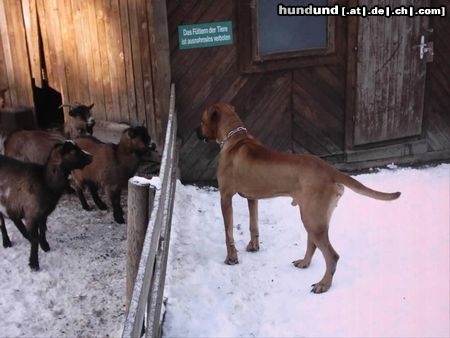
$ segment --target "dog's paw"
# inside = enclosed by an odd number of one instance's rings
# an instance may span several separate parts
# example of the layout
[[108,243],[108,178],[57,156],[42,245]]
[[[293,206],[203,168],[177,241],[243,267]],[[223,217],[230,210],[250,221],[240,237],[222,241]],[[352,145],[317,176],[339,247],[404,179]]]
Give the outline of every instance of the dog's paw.
[[235,265],[239,263],[238,259],[237,257],[233,258],[227,257],[224,262],[225,264],[230,265]]
[[300,259],[292,262],[295,267],[305,269],[303,268],[307,268],[310,264],[310,262],[303,259]]
[[317,294],[323,293],[329,290],[330,286],[331,288],[331,283],[319,282],[320,283],[313,284],[312,287],[311,292]]
[[259,243],[256,239],[256,241],[250,241],[246,248],[246,251],[249,252],[255,252],[259,251]]

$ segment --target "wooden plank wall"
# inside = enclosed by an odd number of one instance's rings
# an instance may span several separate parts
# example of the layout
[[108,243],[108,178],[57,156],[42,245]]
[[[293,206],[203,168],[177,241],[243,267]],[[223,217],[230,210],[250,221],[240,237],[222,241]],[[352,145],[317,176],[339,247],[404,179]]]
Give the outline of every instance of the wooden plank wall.
[[[217,102],[229,102],[235,106],[249,131],[266,145],[277,150],[293,152],[309,152],[324,156],[338,156],[344,153],[344,129],[346,62],[345,55],[340,57],[338,64],[260,73],[244,74],[239,71],[239,50],[237,41],[239,26],[237,1],[221,0],[189,0],[183,1],[167,0],[168,13],[172,75],[177,88],[177,106],[179,114],[179,133],[183,140],[180,156],[180,162],[182,178],[186,181],[208,181],[215,178],[218,150],[217,145],[199,143],[194,130],[198,126],[201,112],[207,105]],[[231,20],[233,23],[234,44],[230,46],[184,50],[178,49],[178,25]],[[336,43],[346,44],[345,40]],[[345,26],[338,29],[346,30]]]
[[20,1],[12,0],[0,0],[0,88],[10,88],[6,93],[6,104],[16,106],[33,106],[33,95],[31,86],[30,65],[28,55],[25,31],[23,23],[23,15]]
[[[239,22],[242,18],[239,5],[242,1],[210,0],[167,0],[171,58],[173,80],[177,86],[177,103],[180,124],[179,133],[183,141],[180,156],[181,175],[185,181],[214,181],[218,157],[218,146],[213,144],[204,144],[198,141],[195,132],[201,112],[207,105],[221,101],[233,103],[249,131],[266,145],[274,149],[299,153],[314,153],[344,169],[352,170],[394,163],[409,163],[450,158],[450,65],[448,57],[450,50],[450,18],[430,17],[434,32],[431,36],[435,43],[434,63],[428,64],[423,123],[423,134],[413,139],[400,139],[394,143],[389,141],[359,149],[358,162],[351,149],[346,149],[345,137],[354,127],[354,90],[356,74],[355,41],[349,42],[358,32],[358,27],[352,19],[344,20],[346,24],[337,23],[336,28],[341,33],[336,44],[348,52],[339,54],[337,63],[329,65],[299,67],[293,69],[250,73],[242,72],[239,67],[242,60],[242,52],[239,48]],[[178,26],[182,24],[202,23],[229,20],[233,22],[234,44],[230,46],[185,50],[178,49]],[[446,0],[430,0],[433,7],[448,6]],[[357,1],[349,1],[353,7]]]
[[[36,85],[40,86],[43,79],[48,80],[49,85],[61,93],[64,103],[72,102],[95,103],[93,111],[95,117],[100,120],[145,124],[160,146],[163,142],[163,133],[168,115],[170,88],[170,67],[167,26],[166,2],[151,0],[0,0],[0,22],[2,42],[0,61],[0,86],[6,81],[15,90],[28,88],[31,78],[35,79]],[[42,50],[39,49],[39,28],[42,40]],[[42,78],[42,67],[45,63],[45,71]],[[12,74],[20,79],[12,78]],[[44,57],[42,61],[41,51]],[[32,100],[26,102],[32,104]]]
[[[424,128],[429,152],[441,152],[450,150],[450,60],[448,56],[450,55],[450,41],[449,37],[450,31],[450,18],[448,14],[446,18],[436,17],[431,18],[431,23],[430,27],[434,29],[430,39],[434,41],[434,58],[433,62],[428,64],[427,77],[427,89],[425,95],[425,108]],[[449,11],[448,1],[444,0],[433,0],[430,4],[435,7],[446,6]]]

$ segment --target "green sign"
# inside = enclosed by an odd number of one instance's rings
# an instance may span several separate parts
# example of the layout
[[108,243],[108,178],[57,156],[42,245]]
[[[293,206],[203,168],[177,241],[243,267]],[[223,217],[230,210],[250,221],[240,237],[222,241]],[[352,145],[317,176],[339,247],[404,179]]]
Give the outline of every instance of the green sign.
[[222,22],[218,22],[187,25],[182,25],[178,27],[179,37],[179,43],[180,49],[200,48],[224,45],[231,45],[233,42],[232,21],[224,21]]

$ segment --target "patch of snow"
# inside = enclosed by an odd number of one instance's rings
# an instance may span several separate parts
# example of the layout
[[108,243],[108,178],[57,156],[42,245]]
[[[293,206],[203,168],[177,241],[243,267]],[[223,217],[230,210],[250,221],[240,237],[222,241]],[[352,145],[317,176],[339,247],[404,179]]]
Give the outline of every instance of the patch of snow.
[[75,195],[67,195],[62,198],[53,214],[49,216],[47,237],[51,248],[51,252],[45,253],[39,248],[39,259],[41,270],[33,273],[28,266],[30,244],[22,236],[11,221],[6,220],[6,224],[13,246],[7,249],[0,247],[1,254],[0,265],[0,323],[1,331],[0,336],[9,337],[23,336],[28,337],[67,337],[120,336],[124,320],[125,304],[126,225],[120,225],[113,222],[112,212],[96,210],[89,212],[83,210]]
[[159,176],[155,176],[150,179],[144,177],[138,176],[133,176],[130,180],[133,184],[138,185],[143,185],[141,186],[149,185],[154,186],[156,190],[160,190],[161,186],[161,180]]
[[387,168],[390,169],[396,169],[399,167],[393,163],[391,163],[387,165]]
[[[321,252],[316,252],[309,269],[297,269],[290,262],[303,256],[306,245],[306,234],[300,220],[298,207],[291,206],[289,197],[259,201],[261,250],[256,253],[247,253],[245,248],[249,240],[247,202],[238,196],[234,198],[235,239],[239,253],[240,264],[230,267],[223,263],[226,252],[218,189],[203,189],[177,184],[165,294],[167,299],[163,330],[164,336],[203,337],[275,336],[444,337],[449,335],[449,319],[450,165],[444,164],[434,168],[383,170],[377,173],[357,176],[358,180],[375,189],[386,191],[402,191],[402,196],[392,203],[373,200],[346,190],[332,219],[330,230],[331,241],[340,257],[332,288],[325,295],[310,294],[310,285],[322,277],[325,268]],[[67,336],[120,336],[125,318],[125,291],[126,225],[114,224],[111,211],[83,211],[75,195],[64,196],[48,221],[48,240],[52,250],[47,253],[39,251],[41,271],[32,273],[28,266],[30,246],[8,219],[6,224],[13,244],[12,248],[0,248],[0,336],[54,337]],[[152,182],[155,186],[160,178],[153,178]],[[123,196],[123,207],[127,199]]]
[[174,211],[165,294],[168,299],[163,330],[164,337],[295,337],[449,337],[449,293],[450,165],[444,164],[434,168],[382,170],[374,174],[358,175],[357,179],[372,188],[386,192],[401,191],[402,195],[398,200],[387,202],[374,200],[357,194],[348,189],[341,199],[330,224],[330,239],[340,257],[332,288],[326,293],[318,295],[310,293],[310,285],[322,278],[326,266],[318,249],[308,269],[296,269],[291,262],[303,257],[306,247],[306,233],[301,222],[298,207],[291,207],[289,197],[259,201],[259,216],[261,250],[256,253],[245,252],[245,248],[249,240],[247,202],[238,196],[234,197],[234,237],[239,253],[239,265],[228,266],[223,263],[226,253],[219,194],[216,190],[205,190],[178,183]]

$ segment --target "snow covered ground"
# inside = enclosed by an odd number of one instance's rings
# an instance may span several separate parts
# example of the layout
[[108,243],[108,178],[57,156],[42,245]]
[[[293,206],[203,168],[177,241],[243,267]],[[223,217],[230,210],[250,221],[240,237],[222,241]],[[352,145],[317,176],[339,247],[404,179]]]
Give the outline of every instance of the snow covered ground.
[[[257,253],[246,253],[245,248],[249,238],[246,201],[237,196],[234,200],[235,237],[239,251],[240,265],[230,267],[223,264],[225,249],[218,191],[177,184],[166,290],[167,310],[163,329],[166,337],[228,336],[275,336],[332,337],[339,336],[440,337],[449,336],[449,216],[450,165],[444,164],[434,168],[384,170],[378,173],[358,176],[359,180],[376,189],[402,192],[401,199],[391,202],[376,201],[356,194],[347,189],[336,210],[331,225],[331,241],[341,257],[332,287],[325,295],[310,294],[310,285],[322,277],[324,264],[321,254],[317,252],[307,270],[295,269],[290,262],[304,255],[306,235],[300,221],[298,208],[290,206],[290,199],[282,198],[260,201],[260,224],[261,250]],[[36,273],[28,268],[29,245],[8,220],[7,227],[14,246],[7,249],[0,247],[0,337],[78,337],[120,336],[124,319],[126,226],[113,223],[111,212],[82,210],[75,196],[64,196],[48,223],[48,239],[52,249],[49,253],[39,252],[41,271]]]
[[69,337],[116,336],[120,335],[124,319],[125,265],[126,239],[126,225],[119,225],[113,222],[112,212],[98,211],[87,212],[82,209],[76,196],[64,195],[54,213],[49,217],[47,237],[52,251],[46,253],[39,251],[39,256],[41,271],[32,273],[28,266],[30,246],[8,219],[6,225],[14,246],[7,249],[0,247],[0,337]]
[[175,204],[166,288],[167,308],[163,330],[165,337],[273,337],[277,336],[302,337],[449,337],[449,292],[450,164],[444,164],[433,168],[383,170],[379,173],[361,175],[356,178],[370,187],[387,192],[401,191],[402,195],[399,200],[388,202],[377,201],[358,195],[347,189],[340,201],[331,223],[330,238],[340,257],[332,288],[321,296],[310,293],[310,285],[321,278],[325,269],[322,255],[317,251],[310,267],[305,270],[295,268],[290,262],[303,256],[306,244],[306,234],[300,221],[298,208],[290,206],[290,199],[284,198],[259,201],[261,250],[257,253],[246,253],[245,247],[249,240],[247,204],[243,198],[234,197],[235,238],[239,252],[240,265],[228,266],[223,263],[225,256],[224,232],[218,192],[178,184]]

